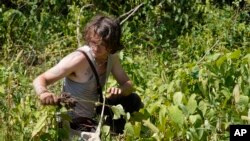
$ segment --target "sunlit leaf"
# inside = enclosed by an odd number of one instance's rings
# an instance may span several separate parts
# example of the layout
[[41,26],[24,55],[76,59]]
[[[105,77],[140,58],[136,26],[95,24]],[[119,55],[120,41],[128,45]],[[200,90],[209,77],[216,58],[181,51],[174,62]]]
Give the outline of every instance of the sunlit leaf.
[[241,105],[244,106],[242,105],[248,106],[249,101],[249,97],[244,95],[240,95],[240,96],[239,100],[237,104]]
[[236,84],[233,90],[233,95],[235,103],[238,103],[240,99],[240,89],[238,84]]
[[182,99],[183,95],[182,92],[176,92],[173,96],[173,101],[175,105],[178,105],[182,103]]
[[247,54],[247,55],[243,57],[243,60],[245,60],[249,62],[250,62],[250,53]]
[[192,122],[190,123],[194,125],[195,124],[199,124],[196,126],[200,126],[199,123],[200,125],[202,120],[200,115],[196,114],[197,115],[190,115],[189,117],[189,121]]
[[202,111],[203,116],[205,116],[208,106],[209,105],[205,102],[203,101],[200,101],[199,104],[198,108]]
[[195,115],[190,115],[189,118],[190,122],[193,124],[196,122],[197,118],[197,116]]
[[181,110],[179,110],[178,106],[172,106],[168,108],[169,113],[169,117],[170,117],[172,121],[181,126],[183,125],[184,121],[184,116]]
[[199,140],[199,137],[196,129],[195,128],[191,128],[189,129],[192,136],[192,140]]
[[141,127],[141,122],[135,122],[134,129],[134,134],[136,137],[140,137]]
[[226,61],[227,57],[225,56],[223,56],[219,58],[216,62],[217,67],[220,67],[222,63],[224,63]]
[[230,54],[228,57],[231,59],[238,59],[240,57],[241,51],[239,50],[237,50],[231,53]]
[[241,116],[242,121],[243,120],[248,120],[246,121],[250,122],[250,117],[246,116]]
[[46,123],[47,122],[45,122],[48,116],[49,115],[45,114],[44,115],[40,117],[38,121],[33,130],[32,135],[32,139],[34,137],[45,127]]
[[192,114],[194,113],[197,107],[197,103],[195,99],[196,95],[194,94],[192,94],[188,101],[188,102],[186,106],[189,113]]
[[126,57],[126,59],[131,65],[133,62],[132,58],[128,57]]
[[0,93],[4,93],[4,91],[5,91],[3,86],[0,86]]
[[207,56],[207,60],[210,61],[214,61],[218,59],[218,57],[222,54],[220,53],[215,53],[209,56]]
[[114,114],[113,119],[118,119],[122,116],[120,115],[125,115],[125,112],[121,104],[117,104],[119,105],[113,106],[111,108]]
[[206,129],[210,129],[211,127],[211,125],[208,120],[205,120],[204,123],[204,125]]
[[102,133],[103,134],[106,136],[108,136],[108,135],[110,132],[110,126],[105,125],[103,126],[102,127],[102,131],[101,129]]
[[159,109],[159,105],[161,105],[161,100],[159,100],[155,102],[150,104],[147,109],[149,113],[149,114],[153,114],[155,111]]
[[167,91],[167,85],[166,84],[162,84],[159,88],[159,93],[161,93],[165,91],[166,89]]
[[180,104],[179,107],[182,111],[185,116],[188,116],[189,114],[189,113],[186,106],[182,104]]
[[130,135],[130,136],[134,135],[134,129],[131,123],[130,124],[129,122],[125,124],[125,133],[126,135]]
[[167,120],[166,113],[167,113],[167,109],[166,106],[161,106],[161,108],[159,112],[159,121],[162,128],[163,129],[165,129],[165,125]]

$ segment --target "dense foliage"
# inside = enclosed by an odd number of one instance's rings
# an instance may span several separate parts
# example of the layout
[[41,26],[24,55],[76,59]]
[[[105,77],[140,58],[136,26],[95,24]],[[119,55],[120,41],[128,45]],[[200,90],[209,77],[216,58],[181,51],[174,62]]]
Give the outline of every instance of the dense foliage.
[[[250,83],[250,5],[249,1],[242,1],[188,0],[140,0],[136,1],[130,0],[107,1],[89,0],[11,0],[0,2],[0,53],[1,57],[0,66],[0,138],[7,141],[18,140],[54,140],[67,135],[67,129],[59,130],[56,125],[56,107],[50,106],[45,107],[40,105],[32,86],[32,81],[36,76],[57,63],[61,58],[77,48],[77,20],[80,16],[80,31],[92,16],[101,13],[118,17],[142,3],[145,4],[123,24],[123,43],[126,48],[120,54],[123,66],[135,84],[136,92],[142,97],[145,107],[132,115],[125,114],[127,121],[124,135],[112,137],[109,133],[109,127],[103,126],[102,140],[120,139],[129,140],[229,140],[229,124],[247,124],[250,120],[248,113],[249,109]],[[57,82],[49,90],[59,94],[61,83]],[[114,107],[117,115],[124,114],[119,107]],[[80,9],[87,4],[93,4],[93,6],[86,8],[80,14]],[[111,76],[108,85],[117,85]],[[63,114],[65,109],[60,110]]]

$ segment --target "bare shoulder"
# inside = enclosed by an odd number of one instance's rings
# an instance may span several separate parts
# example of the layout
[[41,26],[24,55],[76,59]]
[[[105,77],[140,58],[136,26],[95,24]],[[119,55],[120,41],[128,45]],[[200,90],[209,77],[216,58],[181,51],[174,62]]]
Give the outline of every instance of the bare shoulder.
[[70,67],[77,66],[81,64],[84,64],[86,61],[86,57],[80,52],[77,51],[73,52],[69,54],[62,59],[59,64],[60,64],[66,67]]
[[68,61],[72,63],[74,63],[72,62],[76,63],[86,60],[86,57],[80,52],[77,51],[73,52],[64,57],[61,61],[66,61],[67,62]]
[[84,55],[79,52],[75,52],[77,51],[73,52],[69,54],[62,59],[61,58],[60,62],[49,70],[48,71],[48,72],[52,72],[52,74],[58,75],[65,74],[69,74],[74,72],[81,68],[83,68],[86,61],[86,59]]

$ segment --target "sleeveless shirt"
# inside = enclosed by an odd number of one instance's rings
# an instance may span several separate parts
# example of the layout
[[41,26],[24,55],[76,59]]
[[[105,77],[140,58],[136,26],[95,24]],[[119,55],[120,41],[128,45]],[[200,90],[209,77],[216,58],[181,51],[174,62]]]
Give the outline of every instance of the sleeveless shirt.
[[[74,107],[73,111],[70,111],[69,114],[72,118],[80,117],[80,116],[84,117],[93,118],[95,114],[95,102],[97,102],[99,98],[100,94],[97,93],[97,84],[95,76],[92,70],[91,68],[91,70],[92,74],[88,81],[82,83],[76,82],[66,77],[64,78],[63,89],[64,92],[67,92],[75,98],[77,102],[75,107]],[[112,60],[114,55],[110,54],[108,57],[106,72],[105,74],[99,75],[100,82],[103,88],[111,71],[112,65]],[[93,54],[91,49],[90,48],[90,47],[86,45],[82,47],[83,50],[88,56],[93,63],[95,67],[97,66],[94,58],[92,54]]]

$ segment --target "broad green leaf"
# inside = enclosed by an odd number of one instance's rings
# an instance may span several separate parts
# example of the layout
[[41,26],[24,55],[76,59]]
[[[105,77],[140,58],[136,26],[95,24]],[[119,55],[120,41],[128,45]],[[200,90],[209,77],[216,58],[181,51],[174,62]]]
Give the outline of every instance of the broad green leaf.
[[166,89],[167,91],[167,85],[165,84],[161,84],[163,85],[160,85],[159,89],[159,93],[163,93]]
[[168,108],[169,114],[170,117],[173,122],[181,126],[183,125],[184,121],[184,116],[181,110],[179,110],[178,106],[172,106]]
[[193,114],[195,111],[197,107],[197,103],[195,99],[196,95],[194,94],[192,94],[188,101],[187,106],[186,104],[187,111],[188,109],[189,114]]
[[161,100],[159,100],[155,102],[150,104],[147,109],[150,115],[151,114],[152,114],[159,109],[159,105],[161,105]]
[[247,55],[243,57],[243,60],[245,60],[249,62],[250,62],[250,53],[247,54]]
[[202,123],[202,120],[200,115],[198,114],[194,115],[190,115],[189,117],[189,120],[193,126],[197,126],[200,127]]
[[190,115],[189,118],[189,122],[190,120],[191,124],[194,124],[195,123],[197,119],[197,115]]
[[171,128],[167,128],[165,131],[165,134],[168,136],[164,136],[166,137],[164,138],[170,140],[173,136],[174,138],[174,134],[177,132],[175,130],[174,132]]
[[231,97],[231,92],[228,91],[230,90],[223,88],[225,89],[221,90],[222,93],[227,99]]
[[204,95],[207,95],[207,89],[208,79],[203,79],[201,80],[202,86],[202,91]]
[[207,59],[209,62],[217,60],[218,58],[221,54],[222,53],[215,53],[209,56],[207,56]]
[[119,105],[113,106],[111,107],[112,111],[113,111],[114,115],[113,119],[118,119],[122,116],[120,115],[125,115],[125,112],[121,104],[117,104]]
[[183,95],[182,92],[176,92],[173,96],[173,101],[175,105],[178,105],[182,103],[182,99]]
[[167,114],[167,109],[165,105],[162,105],[160,110],[159,113],[159,120],[161,128],[161,129],[165,129],[165,126],[167,121],[166,112]]
[[5,91],[3,86],[0,86],[0,93],[4,93]]
[[134,129],[131,123],[129,122],[125,124],[125,133],[126,137],[127,135],[132,136],[134,135]]
[[193,140],[198,141],[199,139],[199,137],[196,129],[192,127],[192,128],[189,129],[192,136],[191,140]]
[[221,57],[216,61],[217,68],[218,67],[220,67],[222,63],[224,63],[226,61],[227,57],[225,55]]
[[223,88],[225,89],[221,90],[221,92],[225,97],[226,98],[222,101],[224,101],[222,106],[223,108],[226,107],[228,101],[230,100],[231,96],[232,96],[230,91],[226,88],[227,89]]
[[178,107],[180,108],[185,116],[188,116],[189,114],[189,113],[186,106],[182,104],[181,103]]
[[212,109],[208,109],[207,111],[206,118],[209,118],[207,119],[212,118],[213,118],[216,113],[216,111],[215,110],[211,108]]
[[244,95],[240,95],[240,96],[239,100],[237,104],[244,106],[244,105],[247,106],[248,106],[249,101],[249,97]]
[[32,134],[32,138],[38,134],[36,133],[38,133],[45,127],[46,123],[47,122],[45,122],[48,116],[49,115],[45,114],[44,115],[40,117],[38,121],[33,130]]
[[198,130],[199,139],[197,140],[201,140],[200,141],[205,139],[202,139],[202,138],[204,134],[204,129],[200,129],[202,130]]
[[238,59],[240,57],[241,51],[239,50],[237,50],[231,53],[230,54],[228,57],[228,58],[233,59]]
[[199,102],[199,107],[198,107],[202,112],[203,116],[205,116],[208,106],[208,104],[202,100],[202,101]]
[[140,137],[141,127],[141,122],[135,122],[135,125],[133,126],[134,128],[134,133],[136,137]]
[[128,63],[132,64],[133,62],[132,58],[128,57],[126,57],[126,59],[128,62]]
[[174,81],[171,81],[167,88],[167,89],[169,93],[174,92]]
[[132,113],[132,115],[131,119],[134,121],[141,121],[146,119],[149,118],[150,115],[148,114],[143,113],[139,112],[136,112]]
[[101,129],[103,135],[103,132],[105,136],[108,136],[110,132],[110,126],[105,125],[103,126],[102,127],[102,131]]

